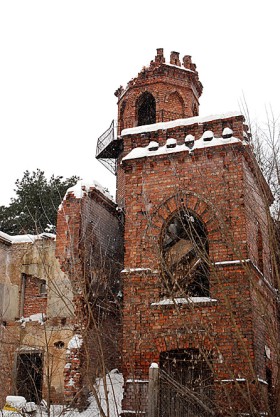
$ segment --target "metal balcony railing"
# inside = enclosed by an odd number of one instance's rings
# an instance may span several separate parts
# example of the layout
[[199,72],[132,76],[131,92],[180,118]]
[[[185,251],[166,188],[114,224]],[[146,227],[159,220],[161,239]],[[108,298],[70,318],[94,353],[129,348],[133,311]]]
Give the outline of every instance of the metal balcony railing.
[[[123,141],[119,135],[121,134],[121,130],[137,126],[138,124],[134,117],[129,117],[121,119],[119,126],[117,124],[115,120],[112,121],[108,129],[99,137],[97,141],[96,154],[96,158],[112,173],[116,174],[116,160],[121,152],[123,148]],[[156,111],[155,117],[156,123],[169,121],[185,117],[181,114],[180,114],[164,110]]]
[[96,157],[108,170],[114,174],[116,174],[116,160],[121,151],[123,146],[123,142],[121,138],[117,139],[117,125],[114,119],[111,123],[109,128],[98,138],[97,142],[96,153]]

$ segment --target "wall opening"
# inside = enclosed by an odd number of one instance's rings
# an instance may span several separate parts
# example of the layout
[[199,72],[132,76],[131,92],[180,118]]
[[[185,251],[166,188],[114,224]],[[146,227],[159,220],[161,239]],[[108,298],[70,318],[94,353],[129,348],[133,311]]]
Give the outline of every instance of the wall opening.
[[144,92],[138,99],[136,103],[137,119],[137,124],[138,126],[151,124],[156,123],[156,103],[155,99],[152,94],[148,92]]
[[36,353],[21,353],[17,355],[17,364],[16,383],[17,395],[24,396],[27,401],[31,401],[37,403],[39,403],[42,399],[43,370],[43,354],[38,352]]
[[210,355],[205,356],[197,349],[179,349],[160,353],[160,417],[169,417],[170,415],[178,417],[191,417],[198,416],[205,417],[211,415],[210,413],[213,394],[213,375],[209,365],[211,361]]
[[183,209],[175,213],[164,227],[162,236],[161,251],[163,286],[163,296],[169,296],[184,297],[188,296],[197,297],[209,297],[209,276],[208,241],[206,231],[202,222],[191,212],[186,209]]

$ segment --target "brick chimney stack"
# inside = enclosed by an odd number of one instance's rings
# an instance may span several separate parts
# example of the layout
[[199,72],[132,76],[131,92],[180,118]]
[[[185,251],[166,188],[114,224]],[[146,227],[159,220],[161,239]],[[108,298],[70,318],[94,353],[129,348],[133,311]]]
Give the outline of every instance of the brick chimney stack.
[[192,58],[190,55],[185,55],[183,58],[183,64],[186,69],[191,69],[192,61],[191,57]]
[[160,63],[165,63],[164,52],[163,48],[158,48],[157,50],[157,54],[155,58],[155,62]]
[[170,64],[175,65],[180,67],[181,65],[181,64],[179,56],[180,55],[179,52],[172,51],[170,55]]

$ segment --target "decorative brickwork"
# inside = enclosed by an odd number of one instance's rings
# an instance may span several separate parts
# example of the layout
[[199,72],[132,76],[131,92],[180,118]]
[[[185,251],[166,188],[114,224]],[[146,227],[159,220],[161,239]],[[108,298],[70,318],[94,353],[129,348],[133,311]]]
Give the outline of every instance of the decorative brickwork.
[[138,115],[138,108],[139,100],[143,94],[149,93],[155,100],[155,122],[167,121],[185,117],[190,117],[198,115],[199,100],[203,87],[199,80],[195,64],[193,64],[190,56],[183,57],[183,66],[181,66],[178,52],[172,52],[170,58],[170,64],[165,63],[165,59],[163,55],[163,49],[159,48],[155,60],[151,62],[149,67],[144,67],[137,77],[131,80],[125,90],[121,87],[117,90],[115,94],[118,98],[119,119],[119,133],[123,129],[139,125],[144,123],[139,124]]
[[[202,358],[208,357],[212,372],[211,405],[213,411],[225,415],[232,413],[265,412],[274,408],[270,402],[272,385],[269,377],[275,385],[278,371],[278,345],[279,331],[277,315],[277,292],[271,266],[270,215],[268,208],[272,201],[272,195],[254,158],[249,142],[249,132],[242,115],[238,113],[207,117],[197,117],[198,98],[202,90],[195,67],[187,55],[183,60],[183,68],[177,52],[171,53],[171,66],[166,65],[161,48],[154,61],[129,83],[127,89],[119,92],[119,124],[124,148],[117,160],[117,201],[125,212],[125,229],[124,240],[125,252],[123,276],[124,299],[123,308],[123,370],[126,383],[123,404],[124,414],[147,411],[147,395],[137,381],[148,380],[149,365],[154,361],[160,365],[162,356],[177,352],[197,351]],[[209,291],[207,296],[198,296],[189,292],[189,285],[180,289],[180,299],[171,291],[169,297],[166,292],[166,281],[174,282],[175,264],[179,275],[186,273],[184,280],[178,280],[176,285],[194,279],[197,266],[192,259],[208,265]],[[170,119],[157,119],[155,125],[152,121],[143,126],[137,122],[137,99],[146,90],[155,97],[157,109],[170,112]],[[193,238],[186,239],[186,229],[190,230],[196,220],[205,227],[209,251],[204,253],[195,240],[200,238],[193,226]],[[188,218],[190,226],[185,227],[185,232],[174,232],[187,225],[179,216]],[[269,359],[264,353],[267,348],[271,354]],[[125,119],[130,120],[127,130],[124,124]],[[192,258],[187,254],[192,251],[197,254]]]

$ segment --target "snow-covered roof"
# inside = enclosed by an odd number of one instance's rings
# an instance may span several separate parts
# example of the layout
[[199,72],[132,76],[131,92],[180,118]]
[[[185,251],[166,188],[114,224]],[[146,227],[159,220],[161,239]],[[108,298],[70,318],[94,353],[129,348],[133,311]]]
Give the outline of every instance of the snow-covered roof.
[[100,183],[95,180],[90,181],[80,180],[75,184],[75,185],[69,188],[66,192],[64,199],[64,201],[69,193],[73,194],[77,199],[81,199],[84,195],[90,191],[90,190],[95,189],[99,191],[110,200],[114,201],[113,197],[106,188],[103,187]]
[[243,116],[240,111],[232,111],[234,112],[223,113],[214,115],[204,116],[197,116],[188,118],[178,119],[172,121],[155,123],[156,124],[145,125],[132,128],[123,129],[121,133],[122,136],[142,133],[146,132],[150,132],[160,130],[165,130],[176,127],[184,126],[188,126],[194,124],[200,124],[209,122],[217,120],[225,119],[239,116]]
[[187,152],[192,153],[196,149],[200,149],[218,146],[231,144],[238,143],[243,143],[241,140],[235,137],[225,138],[224,137],[220,138],[213,137],[211,140],[205,140],[206,139],[203,135],[200,139],[194,141],[193,147],[189,148],[186,144],[177,145],[174,147],[167,147],[170,142],[170,137],[167,141],[167,144],[163,146],[157,148],[153,145],[152,149],[149,143],[146,147],[139,147],[135,148],[128,154],[122,159],[122,161],[147,157],[152,156],[165,155],[173,153],[183,152]]
[[56,235],[51,233],[44,233],[36,235],[27,234],[19,235],[12,236],[3,232],[0,231],[0,240],[10,244],[23,243],[33,243],[37,240],[47,239],[51,239],[55,240],[56,239]]
[[194,73],[196,72],[192,70],[184,67],[185,66],[180,66],[168,63],[166,63],[162,64],[170,67],[174,67],[187,72]]

